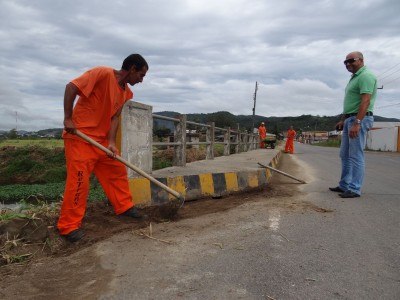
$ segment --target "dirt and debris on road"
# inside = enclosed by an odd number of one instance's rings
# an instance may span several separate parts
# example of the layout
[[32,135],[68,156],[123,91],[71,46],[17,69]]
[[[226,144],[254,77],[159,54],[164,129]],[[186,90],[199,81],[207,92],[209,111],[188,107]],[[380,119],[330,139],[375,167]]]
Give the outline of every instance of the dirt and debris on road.
[[[150,223],[176,222],[205,215],[227,211],[250,202],[262,202],[264,206],[275,208],[288,212],[299,211],[312,211],[320,213],[326,213],[331,211],[316,206],[311,203],[299,201],[293,196],[302,193],[297,189],[298,184],[286,179],[282,179],[277,176],[273,180],[272,184],[262,190],[246,193],[242,193],[219,199],[205,199],[186,203],[175,216],[165,217],[160,214],[159,209],[149,208],[143,211],[150,217],[144,221],[133,221],[129,218],[116,216],[108,202],[89,203],[83,227],[87,235],[83,241],[73,244],[67,242],[58,235],[55,226],[57,216],[45,217],[38,215],[31,219],[18,219],[0,225],[1,258],[0,275],[2,279],[0,285],[0,297],[5,299],[14,298],[56,297],[62,299],[85,295],[89,298],[96,293],[100,293],[107,288],[108,279],[107,270],[102,269],[92,245],[123,232],[138,232],[148,228]],[[15,233],[5,235],[4,231],[11,231]],[[102,276],[95,276],[101,272]]]

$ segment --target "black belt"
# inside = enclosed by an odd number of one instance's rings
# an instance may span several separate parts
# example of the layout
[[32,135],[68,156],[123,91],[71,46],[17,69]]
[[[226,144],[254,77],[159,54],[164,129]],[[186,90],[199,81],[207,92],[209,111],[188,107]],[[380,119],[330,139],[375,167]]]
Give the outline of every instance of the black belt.
[[[345,114],[345,118],[349,118],[350,117],[355,116],[359,113],[351,113],[349,114]],[[373,112],[370,112],[370,111],[366,113],[366,116],[373,116]]]

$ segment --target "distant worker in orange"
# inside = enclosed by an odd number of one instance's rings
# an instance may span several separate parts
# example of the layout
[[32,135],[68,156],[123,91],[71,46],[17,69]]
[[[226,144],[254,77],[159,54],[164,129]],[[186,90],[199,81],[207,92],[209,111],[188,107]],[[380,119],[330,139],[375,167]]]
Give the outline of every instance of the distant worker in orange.
[[[119,117],[125,102],[132,98],[133,94],[128,84],[132,86],[142,82],[148,70],[148,64],[140,54],[130,54],[123,62],[120,70],[116,70],[110,67],[96,67],[87,71],[67,84],[64,97],[64,130],[63,134],[67,171],[67,177],[62,205],[57,226],[60,234],[71,242],[75,242],[83,238],[84,233],[81,228],[82,220],[85,214],[89,185],[90,174],[94,172],[114,210],[116,214],[138,219],[143,218],[135,207],[130,193],[126,167],[112,157],[104,153],[74,134],[77,129],[90,137],[116,154],[118,154],[116,143],[116,135],[119,123]],[[78,96],[75,106],[74,103]]]
[[294,152],[294,140],[296,136],[296,132],[293,128],[293,126],[290,126],[290,128],[287,132],[287,140],[285,146],[285,152],[293,154]]
[[261,122],[261,124],[258,129],[259,138],[260,142],[260,148],[265,148],[265,146],[264,139],[266,138],[267,128],[265,126],[264,122]]

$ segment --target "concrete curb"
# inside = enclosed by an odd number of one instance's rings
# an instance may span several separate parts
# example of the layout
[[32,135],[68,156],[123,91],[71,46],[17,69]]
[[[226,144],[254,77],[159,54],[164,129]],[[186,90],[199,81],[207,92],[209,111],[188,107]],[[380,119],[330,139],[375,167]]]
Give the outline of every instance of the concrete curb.
[[[218,197],[248,190],[258,189],[265,186],[270,182],[272,175],[270,170],[263,168],[248,171],[217,173],[206,173],[195,175],[191,175],[167,177],[154,177],[158,180],[174,190],[180,193],[184,196],[186,201],[194,200],[209,197]],[[164,204],[175,198],[146,178],[130,178],[129,183],[132,194],[132,199],[135,204],[141,207]],[[280,150],[272,159],[268,165],[275,168],[278,164],[281,156]]]

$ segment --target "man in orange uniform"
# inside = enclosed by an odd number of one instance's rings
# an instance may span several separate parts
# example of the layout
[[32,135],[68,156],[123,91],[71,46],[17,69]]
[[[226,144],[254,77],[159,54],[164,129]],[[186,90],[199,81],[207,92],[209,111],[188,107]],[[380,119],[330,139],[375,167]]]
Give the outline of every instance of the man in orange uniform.
[[[127,171],[125,166],[100,150],[84,141],[74,134],[77,129],[109,149],[115,154],[119,154],[116,145],[116,135],[119,123],[119,119],[124,103],[133,97],[133,93],[128,86],[142,82],[148,70],[148,64],[140,54],[131,54],[123,62],[121,70],[117,71],[109,67],[96,67],[87,71],[79,77],[67,84],[64,97],[64,130],[63,135],[67,168],[67,177],[63,201],[57,226],[61,235],[71,242],[76,242],[84,236],[84,232],[80,227],[85,214],[87,198],[89,190],[89,179],[92,172],[96,175],[114,209],[116,214],[136,218],[142,217],[133,204],[127,178]],[[79,95],[79,99],[74,107],[75,98]]]
[[264,124],[264,122],[261,122],[261,124],[258,129],[259,138],[260,142],[260,148],[265,148],[265,146],[264,139],[266,138],[266,134],[267,130]]
[[290,126],[290,128],[287,132],[287,140],[285,146],[285,152],[293,154],[294,152],[294,140],[296,136],[296,132],[297,131],[293,130],[293,126]]

